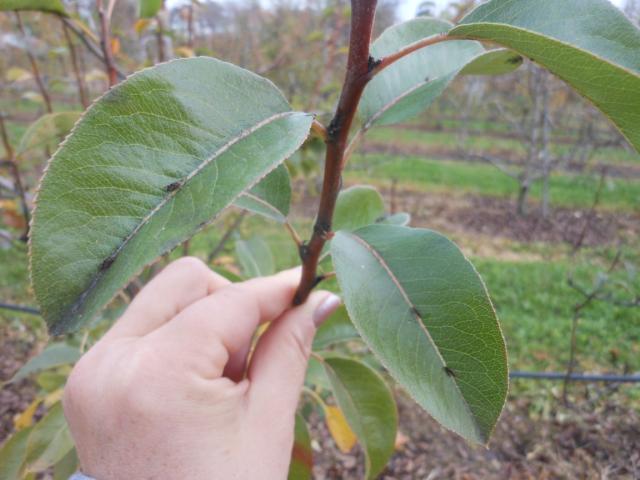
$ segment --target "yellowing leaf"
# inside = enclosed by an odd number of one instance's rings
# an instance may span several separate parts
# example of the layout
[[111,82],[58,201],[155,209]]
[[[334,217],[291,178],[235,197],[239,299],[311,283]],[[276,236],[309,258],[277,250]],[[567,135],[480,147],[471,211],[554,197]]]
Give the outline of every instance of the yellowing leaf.
[[5,77],[8,82],[20,82],[29,80],[32,78],[32,74],[29,71],[19,67],[12,67],[7,70]]
[[38,407],[42,402],[43,398],[36,398],[24,411],[17,415],[14,419],[14,426],[17,431],[30,427],[33,423],[33,418]]
[[86,73],[85,78],[86,82],[101,81],[107,81],[107,77],[104,71],[95,68]]
[[44,405],[48,408],[49,408],[61,400],[64,392],[64,388],[60,388],[48,394],[44,397]]
[[139,36],[143,31],[147,29],[150,23],[150,19],[146,18],[142,18],[138,20],[137,20],[134,25],[134,29]]
[[339,449],[344,453],[347,453],[352,450],[357,440],[357,438],[347,422],[345,417],[341,409],[335,406],[325,406],[325,414],[327,425],[332,436]]
[[188,57],[192,57],[196,56],[194,50],[190,48],[185,46],[183,46],[175,48],[175,52],[179,57],[183,57],[187,58]]
[[112,38],[111,41],[111,47],[113,55],[117,55],[120,51],[120,45],[121,47],[120,40],[117,38]]

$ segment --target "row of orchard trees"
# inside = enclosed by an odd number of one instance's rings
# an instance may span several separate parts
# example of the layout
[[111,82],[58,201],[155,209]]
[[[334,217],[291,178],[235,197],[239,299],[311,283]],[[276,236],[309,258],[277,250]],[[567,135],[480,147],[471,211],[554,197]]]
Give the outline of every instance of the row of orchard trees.
[[[294,106],[328,117],[338,95],[345,64],[350,8],[347,0],[307,0],[293,4],[284,0],[271,3],[267,10],[254,0],[224,4],[214,1],[187,1],[169,9],[163,0],[90,0],[41,2],[28,0],[36,6],[20,11],[8,11],[0,15],[0,47],[5,54],[0,57],[0,89],[5,111],[1,112],[3,161],[0,167],[0,192],[6,229],[1,229],[3,243],[18,237],[25,239],[34,189],[46,159],[69,131],[83,110],[110,86],[141,68],[174,58],[207,55],[225,60],[266,76],[282,87]],[[7,125],[34,119],[31,115],[13,108],[21,104],[26,112],[34,106],[41,114],[22,138],[17,138]],[[395,2],[390,1],[380,4],[376,28],[379,32],[395,22]],[[7,2],[6,9],[13,9],[13,2]]]

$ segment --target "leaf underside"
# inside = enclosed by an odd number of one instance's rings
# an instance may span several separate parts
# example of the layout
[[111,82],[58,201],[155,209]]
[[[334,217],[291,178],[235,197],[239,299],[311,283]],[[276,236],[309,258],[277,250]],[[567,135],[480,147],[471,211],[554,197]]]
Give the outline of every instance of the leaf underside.
[[139,72],[111,90],[89,109],[51,160],[40,187],[33,222],[31,241],[31,267],[33,287],[51,332],[57,334],[73,329],[90,319],[141,269],[188,238],[272,171],[298,148],[308,134],[312,119],[310,115],[294,112],[272,82],[240,68],[211,58],[200,57],[173,61]]
[[[462,40],[444,42],[420,49],[395,62],[374,77],[365,89],[359,107],[359,114],[366,130],[375,125],[386,125],[400,122],[410,118],[426,110],[468,63],[474,64],[472,75],[489,75],[508,72],[516,69],[522,63],[519,55],[509,51],[487,52],[479,42]],[[446,21],[425,17],[419,17],[387,28],[371,47],[371,55],[375,58],[382,58],[398,51],[424,38],[448,31],[453,26]]]
[[362,337],[396,380],[440,423],[471,441],[486,443],[501,412],[506,396],[508,382],[505,344],[494,311],[483,283],[473,267],[452,242],[433,231],[388,225],[372,225],[352,233],[338,232],[332,241],[332,257],[349,315]]
[[528,57],[546,68],[573,87],[609,117],[636,149],[640,151],[640,31],[616,8],[607,0],[531,0],[516,2],[509,0],[491,0],[475,9],[464,18],[459,25],[450,31],[450,35],[498,43]]
[[21,10],[28,11],[39,11],[67,16],[63,4],[61,0],[0,0],[0,11],[17,11]]
[[361,362],[347,358],[331,356],[325,358],[324,365],[337,402],[344,414],[351,428],[356,435],[365,452],[366,458],[366,467],[365,478],[374,479],[383,470],[394,450],[398,419],[396,405],[392,394],[385,382],[376,372]]
[[284,223],[289,212],[291,199],[291,181],[289,173],[285,165],[280,165],[249,191],[240,196],[234,203],[237,206],[279,222]]
[[30,125],[21,138],[15,153],[19,156],[31,150],[38,148],[43,148],[52,144],[58,144],[71,130],[74,124],[81,116],[80,112],[69,111],[67,112],[57,112],[44,115]]

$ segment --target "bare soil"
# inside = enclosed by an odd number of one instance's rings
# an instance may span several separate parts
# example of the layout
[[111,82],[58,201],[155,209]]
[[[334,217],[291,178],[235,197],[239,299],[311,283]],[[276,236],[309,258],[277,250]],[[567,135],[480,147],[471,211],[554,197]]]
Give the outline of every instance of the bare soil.
[[3,387],[1,383],[11,378],[30,356],[32,348],[29,342],[22,341],[15,332],[0,327],[0,432],[0,443],[14,430],[13,421],[15,415],[25,410],[37,393],[37,387],[33,382],[27,379]]
[[[526,243],[537,242],[575,244],[587,225],[582,245],[589,246],[614,245],[623,240],[634,241],[640,237],[640,212],[615,212],[611,211],[569,208],[553,208],[548,218],[543,218],[538,204],[530,203],[528,215],[522,216],[515,213],[515,200],[474,195],[461,196],[403,189],[394,192],[391,187],[384,187],[380,190],[393,211],[403,211],[412,214],[412,226],[432,228],[451,235],[468,236],[481,235],[483,240],[490,238],[492,244],[508,240]],[[313,216],[317,207],[317,198],[306,196],[294,207],[294,214],[308,218]]]
[[[470,445],[456,435],[443,429],[421,409],[402,393],[397,393],[400,421],[396,452],[385,470],[380,476],[379,480],[424,480],[453,479],[459,480],[552,479],[608,479],[631,480],[640,478],[640,419],[637,412],[630,407],[621,405],[612,390],[594,386],[567,408],[554,401],[548,404],[546,414],[536,414],[537,406],[525,398],[509,400],[487,449]],[[314,455],[315,480],[363,479],[364,459],[358,447],[348,454],[340,453],[334,445],[323,422],[315,418],[312,429],[312,437],[316,439]]]

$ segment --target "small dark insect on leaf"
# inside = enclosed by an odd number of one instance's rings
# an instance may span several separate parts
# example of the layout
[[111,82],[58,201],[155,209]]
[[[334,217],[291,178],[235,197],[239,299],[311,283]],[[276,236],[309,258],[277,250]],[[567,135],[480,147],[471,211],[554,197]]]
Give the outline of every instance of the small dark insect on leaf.
[[99,268],[100,271],[104,271],[108,269],[114,262],[115,260],[115,256],[110,256],[104,260],[101,264]]
[[449,367],[447,366],[445,366],[443,367],[445,372],[449,377],[454,377],[455,379],[456,375],[455,372]]
[[515,56],[513,57],[512,57],[507,60],[507,63],[512,64],[516,64],[521,63],[522,59],[520,56]]
[[164,190],[167,192],[172,192],[176,190],[181,186],[181,182],[177,181],[172,183],[171,183],[164,187]]
[[426,78],[425,76],[424,82],[426,83],[430,82],[430,78],[428,75]]

